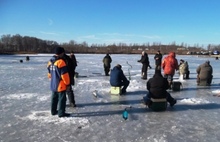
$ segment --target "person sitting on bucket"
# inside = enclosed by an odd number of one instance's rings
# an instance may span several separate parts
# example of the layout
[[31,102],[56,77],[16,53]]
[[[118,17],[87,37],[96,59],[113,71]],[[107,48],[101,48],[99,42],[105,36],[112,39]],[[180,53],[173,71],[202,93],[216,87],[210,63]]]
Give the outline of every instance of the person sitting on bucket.
[[150,92],[143,98],[146,105],[150,105],[151,101],[151,98],[155,99],[159,99],[166,98],[167,102],[169,102],[169,103],[171,107],[175,105],[177,101],[166,91],[169,87],[169,84],[166,78],[163,77],[161,73],[161,70],[156,69],[155,72],[154,76],[148,80],[147,85],[146,83],[147,90]]
[[196,68],[197,75],[198,73],[197,78],[197,85],[204,86],[210,86],[212,81],[213,75],[212,76],[213,70],[213,69],[211,65],[210,66],[210,61],[207,60],[206,62],[198,66],[197,70]]
[[128,81],[128,80],[125,76],[123,72],[122,67],[120,64],[118,64],[111,70],[110,77],[110,82],[111,86],[123,87],[121,91],[122,91],[122,94],[125,94],[126,92],[126,90],[129,85],[130,81]]

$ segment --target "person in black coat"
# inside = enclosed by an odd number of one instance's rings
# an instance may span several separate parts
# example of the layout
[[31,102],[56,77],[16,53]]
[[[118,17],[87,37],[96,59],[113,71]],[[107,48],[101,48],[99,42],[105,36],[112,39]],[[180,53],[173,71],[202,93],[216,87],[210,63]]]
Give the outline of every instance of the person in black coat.
[[126,90],[129,85],[130,82],[128,80],[125,76],[121,68],[122,68],[120,64],[118,64],[111,70],[110,77],[110,82],[111,86],[113,86],[122,87],[123,85],[122,92],[122,94],[126,93]]
[[148,80],[147,84],[146,85],[147,89],[149,92],[145,98],[144,99],[148,105],[150,102],[150,98],[159,99],[164,98],[168,99],[167,100],[170,104],[170,106],[174,106],[175,103],[176,105],[176,100],[166,91],[169,87],[169,84],[166,78],[163,77],[161,73],[161,70],[156,69],[155,72],[154,76]]
[[161,69],[162,57],[162,55],[159,50],[158,50],[154,57],[155,61],[156,69]]
[[104,68],[104,71],[106,76],[109,76],[109,70],[110,72],[111,64],[112,60],[109,54],[105,54],[107,55],[103,58],[103,62],[104,66],[103,64]]
[[71,107],[76,107],[74,94],[72,89],[72,85],[76,84],[75,83],[74,81],[75,69],[77,65],[78,64],[74,63],[72,59],[68,55],[64,54],[63,58],[67,66],[68,71],[70,78],[70,85],[66,91],[66,93],[68,97],[69,103]]
[[73,51],[72,52],[71,50],[70,57],[73,63],[73,69],[75,73],[75,69],[77,65],[77,61]]
[[137,61],[141,63],[142,63],[142,79],[147,79],[147,72],[149,64],[149,60],[148,55],[145,51],[142,51],[142,55],[140,60]]

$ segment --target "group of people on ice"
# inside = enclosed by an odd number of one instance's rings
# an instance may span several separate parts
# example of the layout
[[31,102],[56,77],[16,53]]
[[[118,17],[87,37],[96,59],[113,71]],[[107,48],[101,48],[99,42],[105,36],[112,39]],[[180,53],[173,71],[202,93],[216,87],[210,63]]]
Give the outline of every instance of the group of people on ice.
[[[65,54],[65,50],[61,47],[57,47],[55,51],[55,55],[50,59],[47,66],[48,72],[48,77],[51,81],[50,87],[52,92],[51,103],[51,115],[57,115],[57,113],[59,117],[67,117],[71,115],[65,112],[66,104],[66,93],[69,100],[70,106],[76,107],[72,85],[74,85],[74,81],[75,69],[77,65],[77,62],[74,54],[72,52],[69,56]],[[144,103],[150,107],[152,103],[150,98],[157,99],[165,98],[169,103],[171,107],[175,105],[177,101],[166,91],[172,88],[173,78],[175,71],[179,70],[179,74],[185,79],[189,79],[189,70],[188,63],[181,59],[179,65],[174,52],[170,52],[162,61],[163,56],[158,50],[154,57],[155,61],[155,73],[152,78],[148,79],[146,86],[149,93],[144,98]],[[106,54],[102,61],[103,61],[104,71],[106,76],[110,76],[110,86],[116,86],[121,88],[121,94],[125,94],[130,82],[123,73],[122,67],[119,63],[111,69],[111,64],[112,60],[109,54]],[[209,61],[207,61],[203,64],[197,68],[197,85],[211,85],[212,77],[212,67]],[[151,68],[149,61],[148,55],[144,50],[141,55],[141,59],[137,61],[142,63],[141,78],[145,80],[147,79],[147,74],[148,68]],[[164,75],[162,75],[161,70],[163,69]]]
[[[173,81],[173,77],[175,73],[175,71],[179,71],[180,78],[185,79],[189,79],[189,75],[190,73],[189,69],[188,62],[181,59],[179,65],[178,63],[175,52],[170,52],[162,61],[163,55],[158,50],[154,57],[155,63],[155,73],[152,78],[150,78],[147,82],[146,86],[149,93],[147,95],[144,99],[145,104],[149,106],[151,103],[151,98],[157,99],[166,98],[167,102],[169,102],[169,103],[171,107],[175,105],[177,101],[167,92],[168,89],[172,89]],[[122,89],[121,94],[122,94],[126,93],[126,89],[130,83],[123,73],[122,68],[120,64],[118,64],[111,70],[110,77],[110,82],[111,86],[118,86],[122,87]],[[206,86],[207,86],[211,85],[212,79],[212,75],[213,71],[212,66],[211,66],[209,61],[206,61],[206,62],[202,64],[198,67],[196,71],[198,75],[197,76],[197,85]],[[148,68],[151,68],[149,61],[148,54],[144,51],[142,51],[141,55],[141,59],[137,61],[141,63],[142,63],[141,75],[142,77],[141,78],[145,80],[147,79],[147,74]],[[109,76],[110,66],[112,60],[108,53],[103,59],[105,75]],[[163,70],[163,74],[162,76],[161,70]]]

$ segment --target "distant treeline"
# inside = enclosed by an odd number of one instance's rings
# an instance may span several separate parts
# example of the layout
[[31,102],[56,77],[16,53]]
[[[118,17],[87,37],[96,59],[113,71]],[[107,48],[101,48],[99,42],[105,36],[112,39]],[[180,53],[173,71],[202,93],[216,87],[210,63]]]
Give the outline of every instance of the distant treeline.
[[124,43],[114,44],[110,45],[100,44],[92,44],[90,47],[86,42],[78,43],[73,40],[70,40],[69,43],[60,43],[60,44],[55,41],[48,40],[44,40],[34,37],[24,36],[18,35],[20,34],[13,35],[7,34],[9,35],[2,35],[0,39],[0,53],[3,54],[27,53],[54,53],[54,48],[58,46],[60,46],[64,47],[67,53],[72,51],[75,53],[94,53],[99,54],[103,53],[118,54],[134,54],[139,53],[144,50],[145,52],[146,50],[148,54],[154,54],[159,50],[164,54],[171,52],[169,51],[173,51],[179,54],[198,54],[208,53],[208,51],[220,50],[220,45],[208,45],[207,49],[203,49],[205,48],[199,46],[198,44],[193,46],[189,46],[185,43],[178,45],[174,42],[168,45],[163,45],[159,43],[154,42],[151,46],[149,43],[143,44],[130,44],[128,45]]

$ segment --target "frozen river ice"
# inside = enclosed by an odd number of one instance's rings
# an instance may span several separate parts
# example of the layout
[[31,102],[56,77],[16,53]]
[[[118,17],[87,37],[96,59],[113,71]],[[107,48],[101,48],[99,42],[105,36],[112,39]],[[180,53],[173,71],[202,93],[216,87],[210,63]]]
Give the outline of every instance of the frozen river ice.
[[[47,72],[46,65],[52,54],[39,54],[37,55],[29,55],[31,61],[20,63],[19,60],[25,60],[25,55],[0,55],[0,81],[0,141],[3,142],[55,142],[70,142],[75,141],[84,142],[147,142],[206,142],[204,141],[216,142],[220,142],[220,118],[220,97],[212,96],[216,93],[220,93],[220,61],[213,58],[192,56],[183,56],[177,55],[178,62],[181,59],[188,61],[191,74],[189,80],[182,81],[183,89],[178,92],[169,91],[174,98],[177,99],[177,103],[173,108],[168,107],[166,112],[153,112],[140,103],[142,98],[146,93],[146,80],[141,80],[141,64],[137,62],[141,55],[111,55],[113,61],[112,67],[120,62],[125,74],[128,75],[128,70],[129,66],[126,62],[128,61],[132,66],[130,70],[131,76],[130,84],[127,90],[127,94],[123,96],[117,96],[109,95],[110,86],[109,81],[109,77],[104,76],[102,61],[104,54],[75,54],[79,63],[76,69],[81,77],[77,78],[74,90],[77,108],[71,108],[67,107],[67,112],[71,113],[71,118],[60,118],[50,115],[50,98],[51,92],[49,89],[49,81],[47,77]],[[214,71],[213,76],[212,86],[204,87],[196,85],[196,69],[198,65],[209,59]],[[122,117],[123,110],[130,106],[132,107],[128,109],[128,119],[124,120]],[[154,67],[154,62],[153,55],[149,55],[151,67]],[[150,69],[148,73],[148,78],[153,76],[154,69]],[[97,90],[97,98],[92,95],[93,90]],[[177,72],[174,77],[174,80],[180,80]]]

